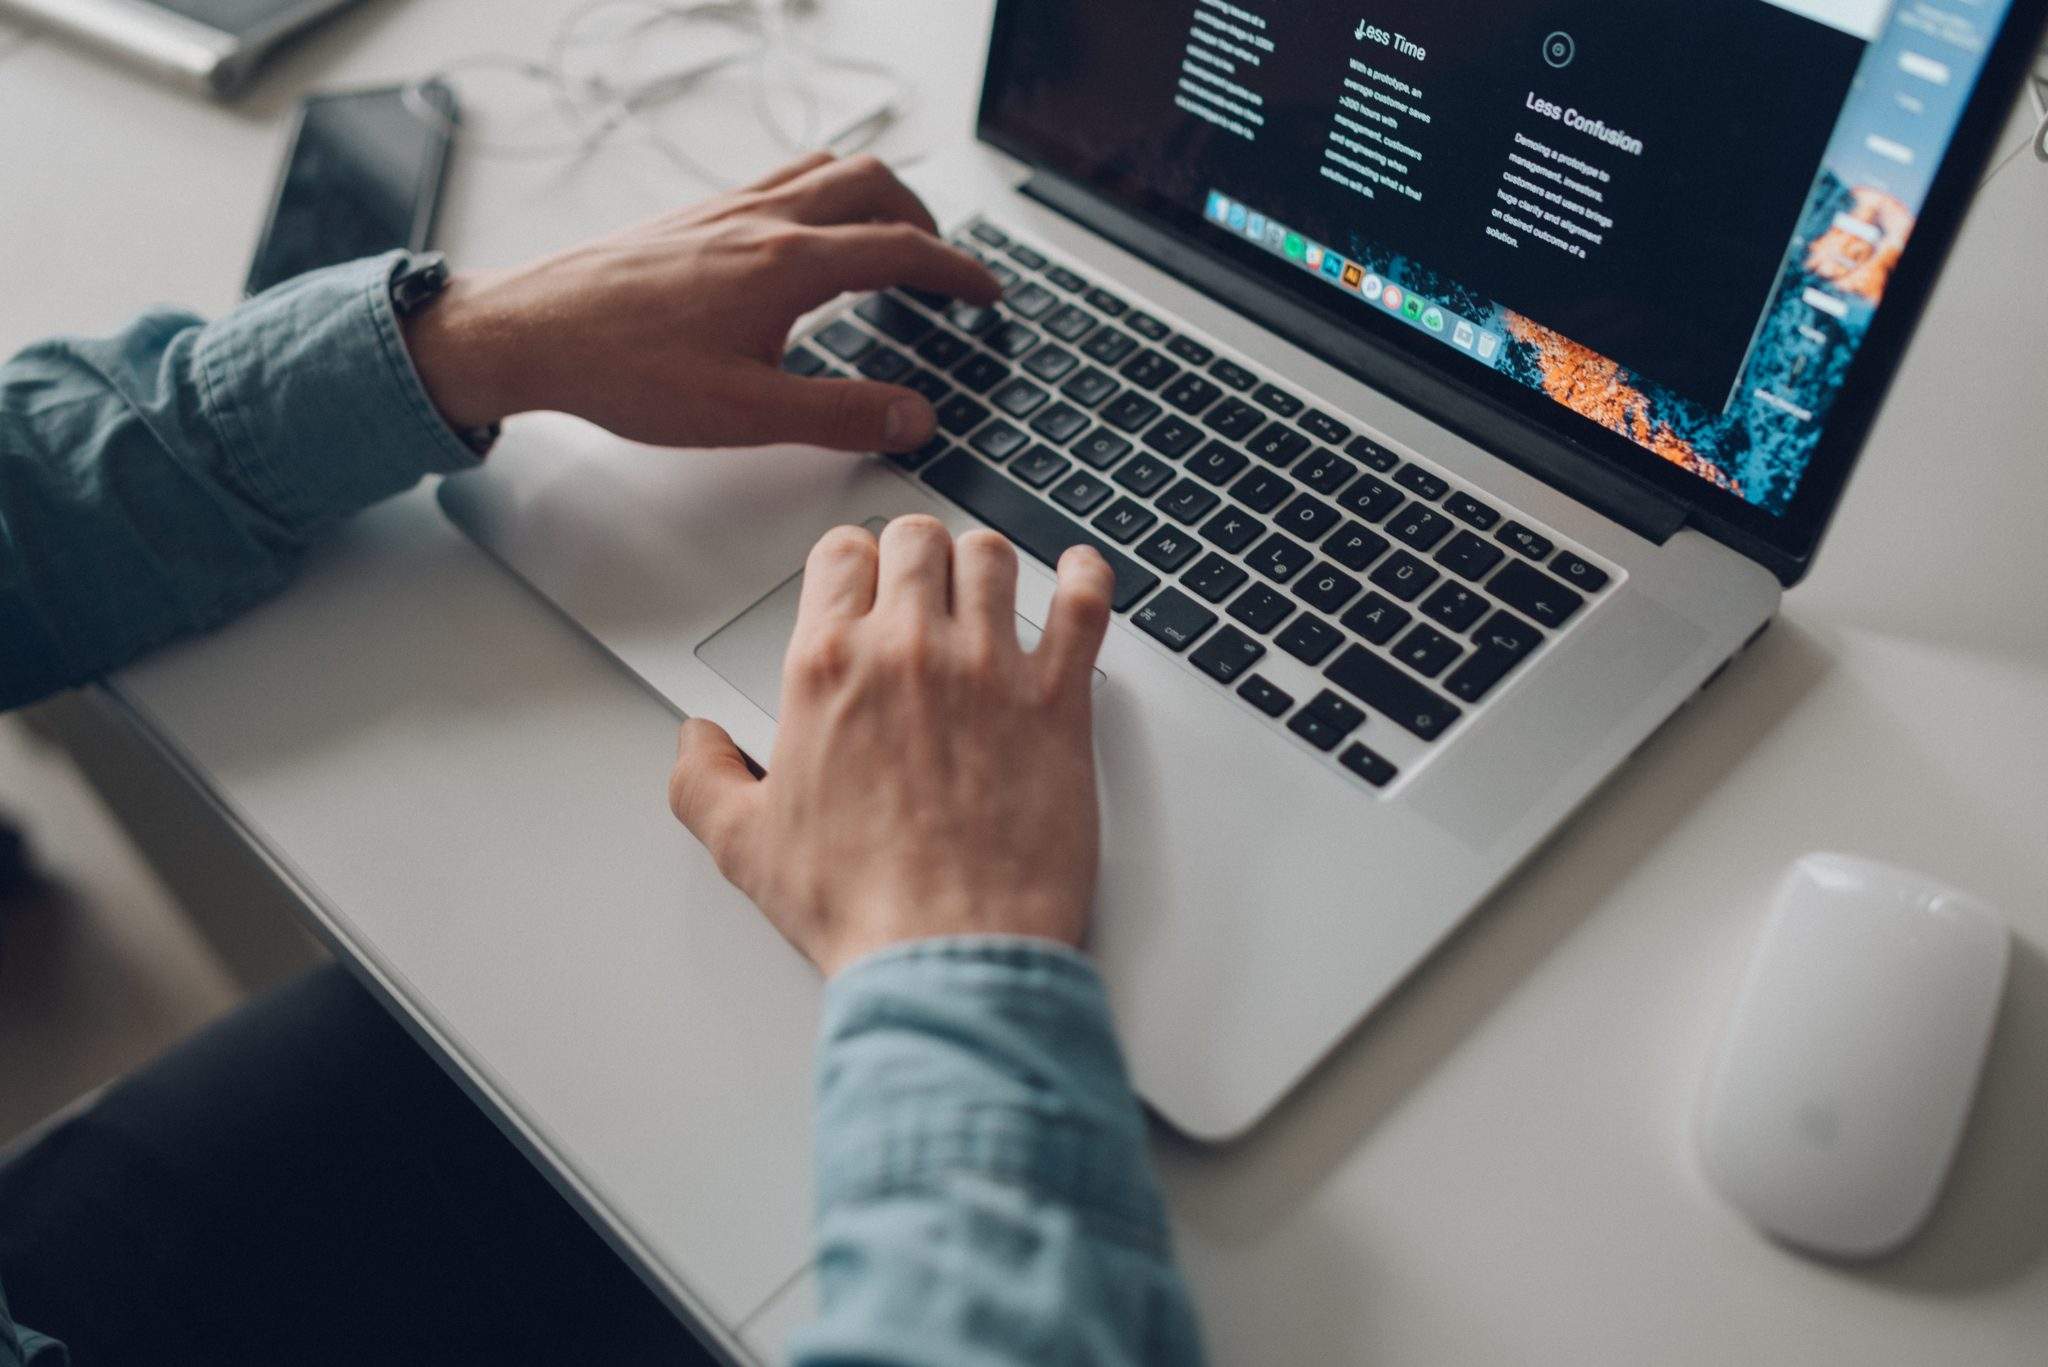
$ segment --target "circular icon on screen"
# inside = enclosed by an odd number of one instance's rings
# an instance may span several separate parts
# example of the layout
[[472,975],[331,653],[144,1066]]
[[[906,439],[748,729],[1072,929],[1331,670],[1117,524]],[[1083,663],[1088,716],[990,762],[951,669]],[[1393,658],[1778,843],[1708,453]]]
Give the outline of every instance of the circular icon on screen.
[[1556,31],[1547,36],[1543,43],[1542,51],[1544,59],[1548,65],[1554,68],[1562,68],[1568,66],[1577,54],[1575,41],[1570,34],[1562,31]]

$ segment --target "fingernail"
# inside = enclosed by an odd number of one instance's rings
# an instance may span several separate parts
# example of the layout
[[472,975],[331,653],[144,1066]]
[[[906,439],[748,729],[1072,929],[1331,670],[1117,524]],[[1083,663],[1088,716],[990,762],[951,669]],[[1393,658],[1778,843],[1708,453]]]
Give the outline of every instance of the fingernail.
[[901,449],[913,446],[923,441],[933,420],[929,406],[919,400],[904,398],[893,401],[887,410],[883,436],[884,444],[892,449]]

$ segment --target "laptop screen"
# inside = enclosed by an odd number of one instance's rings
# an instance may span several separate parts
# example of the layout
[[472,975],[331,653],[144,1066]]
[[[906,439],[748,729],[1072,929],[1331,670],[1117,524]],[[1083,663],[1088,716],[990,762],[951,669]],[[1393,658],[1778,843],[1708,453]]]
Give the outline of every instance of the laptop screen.
[[1513,405],[1569,437],[1629,460],[1673,465],[1770,519],[1792,510],[1991,50],[2017,0],[1367,0],[1357,7],[1287,0],[1003,0],[982,117],[993,139],[1098,190],[1319,304],[1325,313],[1489,392],[1520,391]]

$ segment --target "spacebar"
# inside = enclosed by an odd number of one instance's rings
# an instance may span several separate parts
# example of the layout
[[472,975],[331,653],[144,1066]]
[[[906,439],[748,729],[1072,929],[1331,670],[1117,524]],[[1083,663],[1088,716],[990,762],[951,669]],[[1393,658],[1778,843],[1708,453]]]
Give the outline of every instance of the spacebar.
[[1048,565],[1055,565],[1063,552],[1075,544],[1087,544],[1101,553],[1115,574],[1113,605],[1118,613],[1127,610],[1156,586],[1159,577],[1051,506],[1042,502],[971,454],[957,449],[929,468],[923,477],[927,483]]

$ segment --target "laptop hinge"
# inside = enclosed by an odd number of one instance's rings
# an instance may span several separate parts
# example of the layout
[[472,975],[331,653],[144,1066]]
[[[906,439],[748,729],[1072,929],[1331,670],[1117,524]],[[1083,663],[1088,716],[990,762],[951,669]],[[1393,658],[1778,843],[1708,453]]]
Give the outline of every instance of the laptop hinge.
[[1654,543],[1663,544],[1687,522],[1687,506],[1591,452],[1532,428],[1526,419],[1407,358],[1356,335],[1338,319],[1288,297],[1212,258],[1180,235],[1151,224],[1059,174],[1039,168],[1021,187],[1025,195],[1086,227],[1335,366]]

